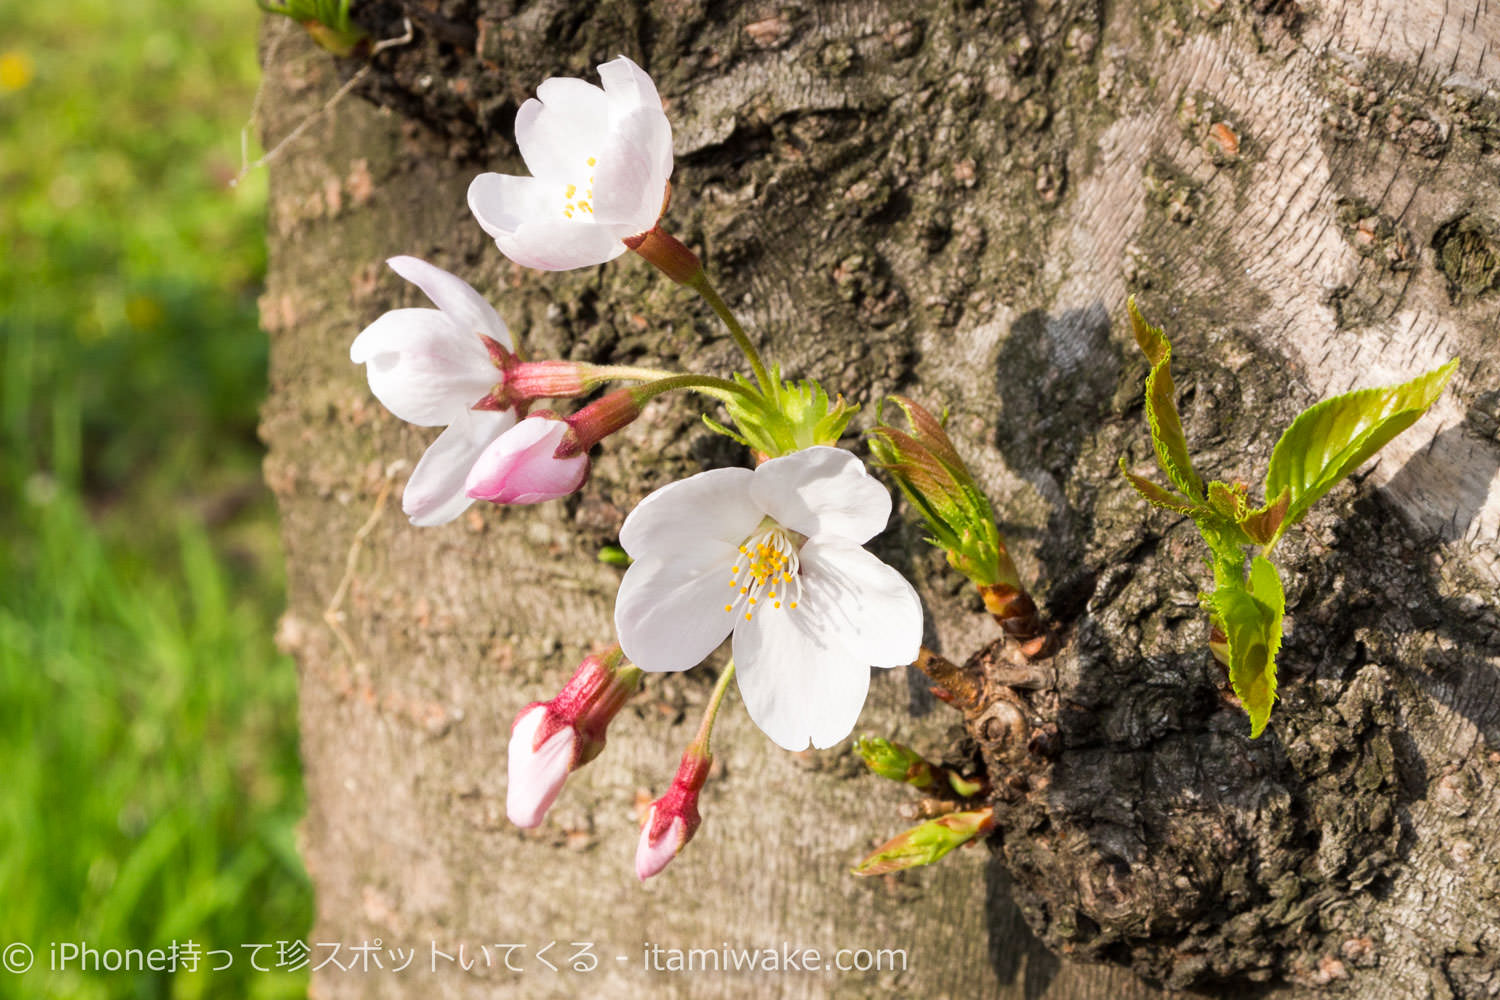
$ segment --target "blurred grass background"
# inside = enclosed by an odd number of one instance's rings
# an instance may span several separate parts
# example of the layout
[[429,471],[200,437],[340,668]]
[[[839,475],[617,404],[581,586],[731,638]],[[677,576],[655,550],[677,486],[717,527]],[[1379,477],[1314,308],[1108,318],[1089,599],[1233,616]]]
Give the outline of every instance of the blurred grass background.
[[[260,15],[252,0],[53,0],[47,4],[9,0],[0,6],[0,568],[0,947],[20,941],[36,949],[37,967],[22,977],[0,970],[0,996],[92,998],[289,997],[307,994],[307,970],[256,972],[240,944],[303,940],[312,922],[311,890],[293,842],[303,798],[296,750],[295,669],[271,642],[284,591],[273,508],[259,475],[256,408],[265,391],[266,341],[256,326],[255,299],[264,270],[264,172],[231,187],[256,81],[255,38]],[[95,947],[148,948],[186,941],[234,952],[230,970],[168,973],[46,972],[49,943],[86,941]],[[275,969],[274,946],[256,960]]]

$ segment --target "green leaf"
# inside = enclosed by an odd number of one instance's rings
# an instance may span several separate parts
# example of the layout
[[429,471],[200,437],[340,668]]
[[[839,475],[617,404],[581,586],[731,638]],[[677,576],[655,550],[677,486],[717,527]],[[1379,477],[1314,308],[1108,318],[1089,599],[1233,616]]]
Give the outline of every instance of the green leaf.
[[1164,488],[1152,481],[1129,472],[1123,455],[1120,460],[1121,472],[1134,489],[1145,499],[1155,506],[1184,514],[1190,514],[1198,509],[1196,504]]
[[1275,498],[1270,500],[1262,507],[1251,511],[1239,522],[1240,526],[1256,544],[1266,545],[1271,543],[1277,536],[1285,519],[1290,503],[1290,491],[1284,489]]
[[1277,689],[1275,658],[1281,642],[1285,599],[1276,569],[1265,557],[1257,557],[1252,561],[1248,591],[1237,585],[1223,585],[1206,599],[1227,637],[1229,649],[1229,673],[1232,686],[1250,716],[1252,738],[1259,737],[1267,724]]
[[1265,496],[1276,497],[1284,490],[1290,494],[1289,510],[1275,537],[1304,516],[1311,505],[1424,414],[1437,399],[1460,361],[1456,360],[1401,385],[1355,391],[1320,402],[1298,416],[1275,445],[1265,483]]
[[1203,500],[1203,485],[1190,460],[1179,414],[1175,404],[1175,387],[1171,372],[1171,347],[1162,330],[1148,325],[1141,315],[1132,296],[1127,304],[1135,340],[1153,366],[1146,380],[1146,408],[1153,444],[1159,462],[1169,481],[1180,491],[1191,499],[1199,501]]
[[1214,481],[1208,484],[1207,493],[1210,506],[1224,517],[1239,524],[1250,514],[1247,498],[1248,488],[1242,484],[1228,484],[1218,481]]

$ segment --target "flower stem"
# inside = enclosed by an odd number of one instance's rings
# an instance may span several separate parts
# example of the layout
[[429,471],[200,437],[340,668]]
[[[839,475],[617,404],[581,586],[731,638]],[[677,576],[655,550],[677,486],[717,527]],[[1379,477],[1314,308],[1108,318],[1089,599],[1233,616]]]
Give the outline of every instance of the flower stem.
[[732,658],[719,676],[707,706],[698,732],[689,748],[689,752],[696,748],[706,759],[710,754],[710,737],[718,712],[731,680],[735,673],[735,665]]
[[633,399],[638,405],[653,397],[663,393],[680,389],[692,390],[723,400],[732,395],[742,396],[752,402],[759,402],[759,395],[732,381],[712,376],[691,374],[681,374],[653,380],[629,390]]
[[748,360],[763,394],[769,399],[774,399],[775,388],[757,350],[732,312],[708,280],[705,272],[700,270],[688,284],[704,298],[728,328],[735,341]]
[[610,365],[588,365],[588,381],[594,385],[601,384],[606,381],[629,380],[648,382],[675,376],[679,373],[664,370],[632,366]]

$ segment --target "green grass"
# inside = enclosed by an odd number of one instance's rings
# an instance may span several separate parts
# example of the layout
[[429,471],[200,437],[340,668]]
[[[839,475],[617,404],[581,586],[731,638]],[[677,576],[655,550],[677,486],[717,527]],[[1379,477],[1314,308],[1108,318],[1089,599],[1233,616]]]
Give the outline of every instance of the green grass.
[[[256,327],[254,299],[264,269],[263,174],[230,189],[253,91],[256,10],[251,0],[61,0],[0,5],[0,365],[0,920],[0,947],[20,941],[35,949],[39,968],[21,977],[0,970],[0,996],[92,998],[285,997],[306,995],[306,971],[254,972],[241,945],[303,939],[311,921],[311,891],[293,843],[302,796],[296,746],[294,668],[270,640],[283,597],[273,511],[260,481],[255,409],[265,390],[265,340]],[[96,948],[149,948],[187,941],[233,951],[234,965],[221,973],[46,972],[50,943],[86,941]]]

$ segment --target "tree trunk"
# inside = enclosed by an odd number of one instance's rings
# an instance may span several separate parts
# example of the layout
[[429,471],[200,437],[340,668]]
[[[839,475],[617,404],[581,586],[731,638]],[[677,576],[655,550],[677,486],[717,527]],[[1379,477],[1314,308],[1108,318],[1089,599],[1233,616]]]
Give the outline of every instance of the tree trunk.
[[[377,54],[353,97],[319,111],[349,72],[283,20],[268,26],[262,127],[268,146],[314,116],[272,165],[271,267],[262,318],[274,341],[266,474],[280,501],[292,590],[281,638],[298,655],[309,810],[303,843],[319,898],[313,960],[319,996],[745,996],[1158,997],[1160,985],[1235,996],[1500,997],[1500,628],[1500,390],[1500,6],[1471,0],[1069,2],[796,4],[433,0],[407,5],[415,40]],[[509,137],[514,108],[548,75],[580,76],[622,51],[653,72],[673,119],[677,160],[668,227],[702,254],[719,287],[787,371],[872,402],[895,390],[951,412],[949,427],[990,493],[1019,564],[1065,641],[1027,684],[1000,687],[998,632],[910,525],[889,531],[879,553],[920,582],[932,646],[991,671],[997,703],[966,732],[914,671],[878,671],[860,729],[988,766],[1001,827],[982,848],[898,877],[858,881],[846,869],[874,844],[909,824],[903,788],[868,777],[850,750],[782,753],[734,708],[725,714],[699,836],[663,875],[642,888],[631,872],[640,803],[664,790],[712,682],[707,670],[653,679],[612,728],[609,751],[571,779],[544,827],[526,834],[504,821],[504,746],[518,708],[552,693],[593,643],[608,639],[617,572],[594,557],[649,490],[706,466],[747,461],[679,403],[660,403],[604,447],[581,496],[536,508],[478,508],[440,530],[409,527],[392,496],[433,433],[397,423],[375,402],[346,350],[355,333],[387,308],[420,301],[381,261],[408,252],[460,273],[489,297],[533,355],[728,371],[734,348],[701,304],[632,257],[588,271],[543,275],[509,265],[466,212],[464,189],[481,168],[524,172]],[[1209,654],[1196,594],[1210,579],[1192,525],[1144,507],[1115,466],[1148,464],[1140,360],[1122,311],[1129,292],[1170,335],[1189,443],[1205,476],[1258,482],[1278,431],[1317,397],[1400,380],[1461,355],[1460,372],[1428,418],[1394,441],[1366,476],[1336,489],[1282,548],[1290,621],[1272,726],[1255,742]],[[649,969],[649,947],[718,949],[905,949],[902,971],[677,974]],[[402,33],[396,4],[354,8],[381,37]],[[379,938],[383,971],[340,971]],[[597,968],[568,970],[586,941]]]

